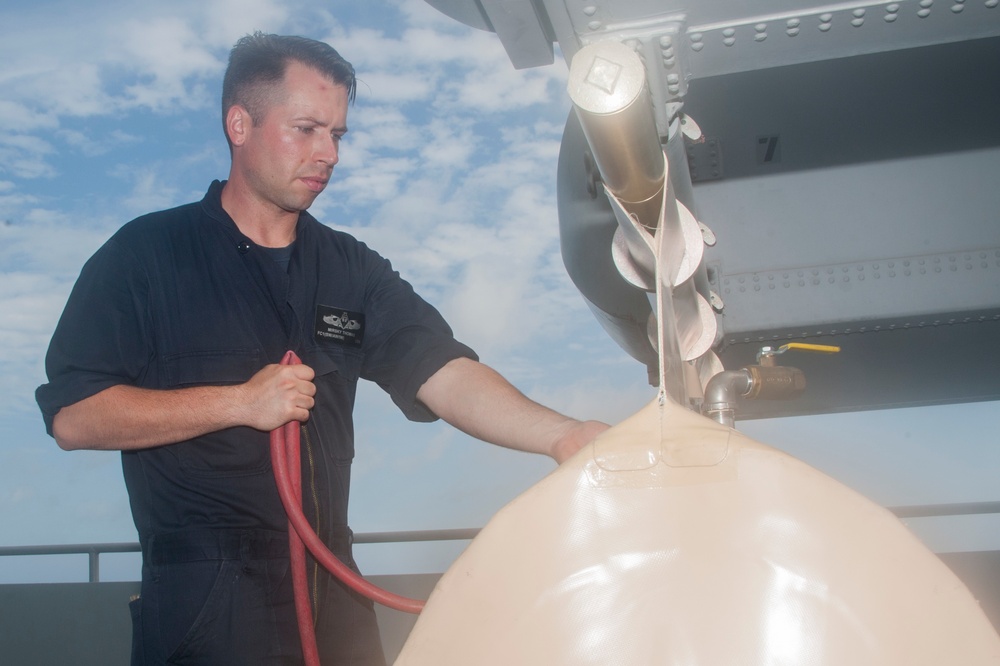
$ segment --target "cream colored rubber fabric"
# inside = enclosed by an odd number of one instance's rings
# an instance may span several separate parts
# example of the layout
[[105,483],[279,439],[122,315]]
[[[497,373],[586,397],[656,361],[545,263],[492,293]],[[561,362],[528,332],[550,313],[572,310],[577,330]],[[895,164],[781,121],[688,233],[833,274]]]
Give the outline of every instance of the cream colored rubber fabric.
[[837,482],[789,456],[673,404],[653,403],[597,440],[498,513],[440,580],[396,663],[400,666],[704,665],[971,666],[1000,663],[1000,639],[965,586],[891,514]]

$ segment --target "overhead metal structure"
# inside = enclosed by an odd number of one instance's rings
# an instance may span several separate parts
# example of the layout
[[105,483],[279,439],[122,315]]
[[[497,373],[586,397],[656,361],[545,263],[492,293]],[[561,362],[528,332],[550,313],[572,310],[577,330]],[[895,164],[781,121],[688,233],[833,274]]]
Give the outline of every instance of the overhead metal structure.
[[[702,331],[714,330],[709,352],[722,364],[701,360],[685,382],[690,389],[715,371],[753,364],[762,347],[797,341],[841,346],[838,356],[798,355],[792,362],[809,377],[809,389],[792,400],[745,402],[739,418],[1000,399],[1000,180],[1000,10],[997,0],[923,0],[827,3],[798,0],[428,0],[429,4],[467,25],[496,32],[516,68],[552,64],[558,51],[571,65],[580,51],[603,44],[625,45],[640,61],[659,150],[666,154],[667,192],[691,217],[705,246],[690,285],[710,307],[712,323],[696,308]],[[614,187],[578,111],[567,122],[559,164],[559,206],[563,253],[569,274],[608,333],[656,379],[659,373],[655,283],[635,243],[643,238],[616,206]]]

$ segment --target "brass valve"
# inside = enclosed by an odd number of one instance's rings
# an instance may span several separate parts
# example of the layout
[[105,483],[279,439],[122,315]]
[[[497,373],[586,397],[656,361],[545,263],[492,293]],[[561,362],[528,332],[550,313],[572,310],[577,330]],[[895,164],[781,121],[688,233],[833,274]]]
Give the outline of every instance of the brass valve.
[[744,367],[737,371],[724,371],[715,375],[707,384],[701,410],[703,414],[729,428],[734,426],[738,398],[747,399],[793,399],[802,394],[806,386],[805,374],[798,368],[777,365],[775,357],[793,349],[824,353],[835,353],[840,351],[840,347],[803,343],[789,343],[777,348],[763,346],[757,356],[758,364]]
[[776,356],[791,350],[797,350],[822,353],[837,353],[841,349],[836,346],[792,342],[776,348],[764,346],[757,355],[758,365],[747,366],[744,370],[751,376],[750,389],[743,397],[749,399],[792,399],[802,394],[806,387],[806,379],[804,373],[797,368],[777,365]]

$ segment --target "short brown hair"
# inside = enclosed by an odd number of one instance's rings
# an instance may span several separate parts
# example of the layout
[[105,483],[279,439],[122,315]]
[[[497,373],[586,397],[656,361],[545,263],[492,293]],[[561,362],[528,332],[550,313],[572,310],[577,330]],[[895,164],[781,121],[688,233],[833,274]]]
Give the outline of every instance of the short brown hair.
[[240,105],[246,108],[255,124],[259,124],[271,100],[275,84],[283,80],[289,62],[296,61],[313,68],[325,75],[333,82],[347,88],[349,101],[353,103],[356,95],[357,83],[353,66],[328,44],[304,37],[275,35],[256,32],[240,39],[231,50],[222,88],[222,110],[223,124],[230,108],[234,105]]

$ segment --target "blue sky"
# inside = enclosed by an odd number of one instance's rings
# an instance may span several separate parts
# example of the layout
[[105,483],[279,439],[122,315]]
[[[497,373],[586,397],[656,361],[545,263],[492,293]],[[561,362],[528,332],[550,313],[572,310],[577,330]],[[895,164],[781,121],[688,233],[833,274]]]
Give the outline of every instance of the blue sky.
[[[334,180],[312,211],[329,225],[352,232],[384,255],[447,317],[458,335],[531,397],[574,416],[618,422],[653,398],[643,370],[603,334],[565,274],[559,253],[554,170],[568,106],[565,63],[526,71],[514,71],[495,36],[460,26],[419,0],[309,3],[296,0],[178,0],[172,3],[107,0],[85,2],[7,2],[0,11],[0,380],[0,546],[135,540],[117,453],[61,452],[45,434],[33,400],[33,389],[44,381],[43,358],[49,336],[85,259],[120,225],[139,214],[199,199],[212,178],[225,178],[229,163],[217,104],[227,51],[238,37],[253,30],[302,34],[328,41],[357,66],[361,83]],[[885,505],[999,500],[1000,456],[995,427],[999,407],[994,403],[747,423],[740,428],[762,441],[785,448]],[[352,522],[356,532],[481,526],[496,510],[553,468],[548,460],[488,447],[443,426],[408,424],[376,387],[363,387],[356,416],[359,454],[354,467]],[[994,517],[914,521],[913,528],[938,550],[1000,548],[1000,521]],[[404,549],[383,546],[359,548],[361,566],[371,572],[441,571],[457,551],[453,546]],[[0,561],[0,581],[84,579],[86,558],[58,558],[46,562]],[[110,558],[102,565],[109,577],[136,577],[135,560]]]

